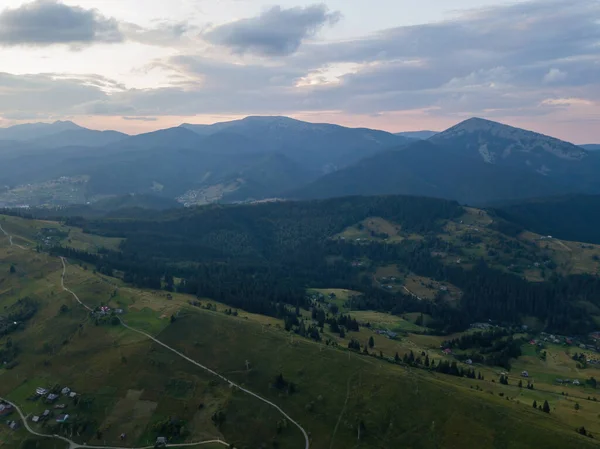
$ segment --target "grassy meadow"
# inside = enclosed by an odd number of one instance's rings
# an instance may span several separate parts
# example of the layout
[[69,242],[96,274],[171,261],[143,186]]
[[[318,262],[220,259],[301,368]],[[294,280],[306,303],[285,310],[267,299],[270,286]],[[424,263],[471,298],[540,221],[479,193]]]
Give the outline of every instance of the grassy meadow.
[[[371,311],[351,312],[359,321],[373,324],[342,339],[325,331],[324,337],[337,340],[339,348],[285,333],[281,320],[242,312],[237,317],[224,314],[225,306],[209,299],[198,299],[202,306],[212,303],[211,310],[189,304],[196,297],[130,288],[119,281],[96,274],[93,269],[70,260],[64,282],[89,306],[105,305],[125,309],[121,318],[131,326],[145,330],[189,357],[277,404],[309,432],[312,449],[409,447],[416,448],[598,448],[596,440],[579,436],[574,429],[582,426],[600,437],[600,404],[586,398],[594,393],[586,388],[567,387],[568,397],[551,383],[557,375],[583,378],[600,374],[590,368],[578,374],[575,362],[561,355],[565,348],[549,348],[545,363],[532,353],[515,361],[508,386],[497,383],[499,369],[475,366],[485,375],[485,380],[458,378],[390,363],[387,358],[399,353],[424,351],[439,362],[441,337],[420,334],[424,329],[414,324],[415,317],[398,317]],[[88,423],[84,431],[69,437],[89,445],[122,445],[119,436],[126,432],[126,446],[150,446],[161,433],[160,425],[175,418],[183,424],[184,431],[170,441],[182,443],[221,438],[239,448],[304,448],[302,433],[273,408],[214,377],[144,337],[111,322],[98,322],[67,293],[59,289],[62,266],[57,258],[8,246],[8,239],[0,237],[0,307],[9,307],[25,295],[38,301],[39,310],[21,329],[0,338],[0,347],[7,348],[8,339],[19,348],[16,367],[0,369],[0,394],[18,403],[26,413],[39,414],[49,406],[31,399],[36,387],[68,386],[79,394],[79,403],[63,396],[57,401],[66,405],[65,413]],[[33,248],[38,227],[7,216],[6,232],[24,231],[23,241]],[[13,433],[0,423],[1,446],[18,448],[31,437],[22,430]],[[367,356],[345,349],[351,337],[365,344],[372,335],[375,345]],[[521,390],[515,383],[522,369],[529,369],[537,389]],[[333,292],[341,310],[349,297],[357,293],[347,290],[319,289],[326,297]],[[548,415],[531,407],[532,400],[550,402],[553,411]],[[402,333],[394,340],[375,333],[377,327]],[[275,378],[280,375],[295,388],[277,388]],[[55,441],[44,439],[40,449],[64,447]],[[80,244],[73,231],[74,244]],[[219,412],[222,420],[212,419]]]

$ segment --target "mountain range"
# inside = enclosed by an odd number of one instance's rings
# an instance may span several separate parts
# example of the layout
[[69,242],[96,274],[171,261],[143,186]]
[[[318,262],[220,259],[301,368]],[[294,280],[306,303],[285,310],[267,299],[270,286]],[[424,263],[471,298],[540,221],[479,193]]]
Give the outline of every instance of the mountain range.
[[588,151],[596,151],[600,150],[600,144],[584,144],[586,145],[581,145],[581,147]]
[[177,127],[131,136],[114,131],[97,131],[81,127],[71,122],[20,125],[0,130],[0,187],[0,205],[55,205],[92,202],[109,197],[138,194],[167,198],[188,206],[217,202],[244,202],[269,199],[306,199],[356,195],[407,194],[445,198],[476,205],[572,193],[600,193],[600,152],[533,132],[478,118],[469,119],[443,132],[424,131],[393,134],[384,131],[305,122],[285,117],[253,117],[208,125],[183,124]]
[[415,131],[403,132],[395,133],[395,135],[408,138],[410,139],[419,140],[426,140],[439,133],[436,131],[424,130],[422,131]]

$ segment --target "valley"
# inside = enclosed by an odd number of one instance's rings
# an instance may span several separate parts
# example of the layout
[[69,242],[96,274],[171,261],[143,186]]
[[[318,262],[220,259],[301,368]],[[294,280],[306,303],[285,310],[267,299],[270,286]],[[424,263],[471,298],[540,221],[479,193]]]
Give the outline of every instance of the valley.
[[[307,432],[307,447],[374,447],[407,444],[416,447],[462,447],[472,441],[487,448],[503,440],[508,447],[527,447],[542,440],[547,447],[595,447],[595,440],[576,431],[581,428],[593,435],[600,433],[596,418],[600,411],[592,379],[600,377],[594,340],[544,333],[540,318],[523,316],[520,324],[471,322],[466,330],[439,334],[434,304],[457,307],[470,292],[436,276],[427,277],[381,256],[350,256],[350,272],[373,272],[371,286],[345,281],[355,289],[315,286],[301,293],[303,300],[294,313],[293,286],[288,303],[258,314],[255,307],[239,307],[223,292],[187,294],[191,281],[180,261],[173,290],[167,275],[155,288],[142,287],[141,271],[132,277],[127,264],[113,268],[106,251],[123,251],[126,260],[133,235],[113,236],[106,226],[119,226],[119,221],[104,220],[85,223],[86,233],[72,223],[34,220],[3,215],[0,224],[8,236],[0,240],[0,302],[8,309],[27,296],[37,305],[34,316],[0,339],[5,366],[1,371],[0,395],[20,407],[29,420],[49,409],[53,418],[41,425],[29,423],[40,433],[56,433],[85,446],[142,447],[152,445],[159,436],[169,435],[169,446],[219,440],[236,447],[253,447],[266,443],[282,448],[303,447],[303,435],[294,422]],[[538,269],[561,276],[596,270],[596,266],[574,264],[573,258],[593,257],[596,247],[555,239],[548,243],[529,231],[510,237],[493,228],[497,219],[484,210],[438,204],[447,210],[425,228],[419,214],[432,214],[434,209],[421,199],[387,199],[378,204],[370,199],[361,219],[361,199],[354,200],[349,225],[339,222],[323,243],[347,240],[345,252],[377,245],[421,245],[435,234],[447,253],[432,256],[453,267],[459,250],[464,259],[459,268],[469,270],[481,254],[465,236],[480,232],[485,248],[504,240],[505,247],[534,256],[518,258],[524,265],[547,256],[557,264]],[[481,351],[485,358],[475,362],[467,344],[445,343],[477,333],[498,333],[500,341],[517,341],[520,355],[494,362],[500,353]],[[56,424],[57,412],[34,396],[36,387],[68,386],[80,399],[58,399],[72,420]],[[278,208],[298,208],[294,203],[269,203],[251,206],[231,206],[231,211],[275,218]],[[22,428],[16,432],[4,427],[1,432],[16,443],[36,439]],[[404,310],[384,311],[386,296],[404,297]],[[515,276],[519,271],[505,265],[512,252],[488,260]],[[470,418],[468,430],[455,419],[453,409]],[[337,202],[309,205],[336,213]],[[532,408],[533,401],[550,404],[550,414]],[[473,369],[476,378],[452,375],[453,366],[466,373]],[[395,216],[385,212],[389,207],[413,211]],[[202,216],[207,225],[215,212],[208,208]],[[43,440],[45,444],[62,449],[60,440]],[[544,281],[523,273],[532,283]],[[276,252],[262,256],[276,261]],[[508,372],[508,383],[502,383],[503,372]],[[228,229],[221,217],[218,229]],[[244,392],[259,394],[266,402]],[[339,265],[339,255],[329,260]]]
[[233,0],[3,0],[0,11],[0,449],[600,449],[600,4],[599,0],[303,1]]

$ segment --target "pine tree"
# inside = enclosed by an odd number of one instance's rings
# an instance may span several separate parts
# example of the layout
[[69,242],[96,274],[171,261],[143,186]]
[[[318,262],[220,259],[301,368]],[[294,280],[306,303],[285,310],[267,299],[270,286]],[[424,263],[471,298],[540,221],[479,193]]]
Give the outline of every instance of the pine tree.
[[398,352],[396,352],[395,355],[394,359],[396,363],[400,361],[400,358]]
[[532,406],[534,409],[537,409],[537,404],[536,400],[534,400]]
[[523,388],[523,385],[522,380],[519,380],[518,388],[519,386],[519,388]]
[[373,337],[374,336],[370,336],[368,343],[369,347],[370,348],[372,349],[375,345]]
[[11,264],[10,269],[11,270],[9,270],[11,274],[13,274],[17,271],[16,270],[15,266]]
[[546,399],[546,401],[544,403],[543,408],[542,410],[546,413],[550,413],[550,408],[549,404]]
[[425,356],[425,360],[424,364],[426,368],[427,366],[427,369],[430,365],[430,361],[428,355]]

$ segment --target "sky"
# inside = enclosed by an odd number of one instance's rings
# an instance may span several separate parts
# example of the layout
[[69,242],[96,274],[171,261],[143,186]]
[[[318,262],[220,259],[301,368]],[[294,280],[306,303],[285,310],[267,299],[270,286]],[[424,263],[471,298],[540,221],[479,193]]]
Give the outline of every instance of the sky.
[[328,0],[321,2],[298,0],[6,0],[0,1],[0,126],[36,121],[71,120],[87,127],[137,133],[188,123],[210,123],[253,115],[285,115],[308,121],[377,128],[395,132],[426,129],[442,130],[474,115],[548,134],[578,143],[600,143],[600,0]]

